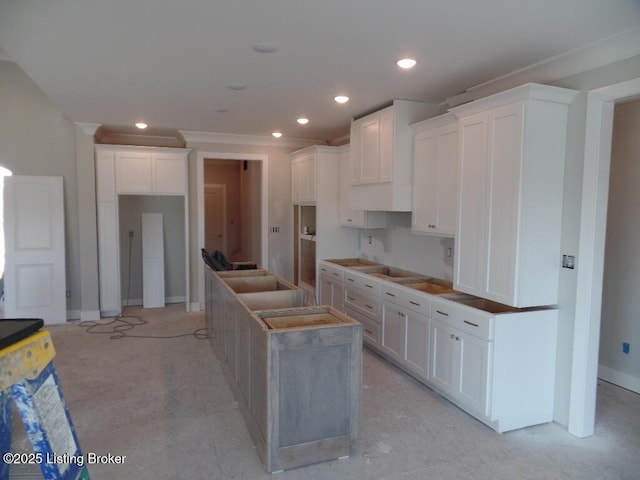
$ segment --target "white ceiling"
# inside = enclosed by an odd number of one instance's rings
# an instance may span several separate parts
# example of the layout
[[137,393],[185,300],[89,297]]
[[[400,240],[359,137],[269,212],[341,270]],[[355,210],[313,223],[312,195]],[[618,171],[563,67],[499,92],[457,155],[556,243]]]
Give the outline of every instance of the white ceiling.
[[[141,119],[157,128],[209,132],[266,135],[280,129],[286,137],[331,140],[348,133],[350,118],[400,98],[439,102],[470,87],[542,61],[579,49],[640,26],[640,2],[636,0],[361,0],[174,0],[1,0],[0,5],[0,56],[14,60],[73,121],[100,123],[123,129]],[[412,71],[399,71],[394,61],[410,55],[420,62]],[[275,53],[257,53],[252,46],[267,43],[279,47]],[[331,100],[337,94],[347,94],[352,100],[342,107]],[[310,124],[300,127],[295,120],[301,114],[310,118]],[[229,90],[228,84],[246,85],[244,91]]]

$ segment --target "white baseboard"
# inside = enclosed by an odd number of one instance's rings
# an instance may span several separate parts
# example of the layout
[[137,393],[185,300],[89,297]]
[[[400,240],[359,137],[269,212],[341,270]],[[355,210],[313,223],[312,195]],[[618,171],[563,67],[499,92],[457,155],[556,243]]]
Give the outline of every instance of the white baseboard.
[[201,307],[200,302],[192,302],[191,305],[191,311],[193,312],[197,312],[202,310]]
[[67,310],[67,320],[76,320],[81,319],[81,310]]
[[640,393],[640,378],[599,364],[598,373],[598,377],[603,380],[620,386],[637,393]]
[[[165,297],[165,304],[185,303],[186,299],[184,296],[177,296],[173,297]],[[143,298],[138,298],[136,299],[129,299],[125,306],[143,306]],[[123,302],[123,309],[125,305]]]
[[84,310],[80,312],[80,320],[83,321],[93,321],[100,320],[101,316],[100,315],[100,311],[98,310]]

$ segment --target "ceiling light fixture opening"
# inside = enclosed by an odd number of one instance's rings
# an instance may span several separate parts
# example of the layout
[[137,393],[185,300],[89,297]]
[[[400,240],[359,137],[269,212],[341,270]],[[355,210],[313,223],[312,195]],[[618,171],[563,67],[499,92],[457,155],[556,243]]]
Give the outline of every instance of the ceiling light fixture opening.
[[278,51],[278,47],[276,45],[268,43],[258,43],[260,44],[256,44],[252,47],[254,51],[258,52],[259,53],[273,53],[277,51]]
[[278,138],[282,137],[282,133],[278,131],[274,131],[272,134],[273,137]]
[[338,103],[343,104],[349,101],[349,97],[343,95],[339,95],[333,98]]
[[305,125],[309,123],[309,119],[307,118],[302,117],[297,119],[297,123],[302,124],[300,125]]
[[143,122],[138,122],[134,125],[139,129],[143,129],[142,130],[147,128],[148,126],[148,124]]
[[227,87],[231,90],[235,91],[239,91],[243,90],[247,88],[246,85],[238,83],[232,83],[227,85]]
[[413,68],[416,64],[417,63],[415,59],[409,58],[404,58],[402,59],[401,59],[396,62],[397,66],[403,69],[408,69]]

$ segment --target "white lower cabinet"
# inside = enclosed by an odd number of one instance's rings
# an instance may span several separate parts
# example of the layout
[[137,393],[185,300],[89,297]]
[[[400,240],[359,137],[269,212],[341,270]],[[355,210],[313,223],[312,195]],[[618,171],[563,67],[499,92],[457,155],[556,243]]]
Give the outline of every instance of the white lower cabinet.
[[428,380],[429,318],[420,314],[399,306],[384,299],[382,309],[382,325],[381,348],[390,358],[422,380]]
[[432,353],[430,375],[430,380],[434,387],[444,393],[451,396],[456,403],[470,413],[475,415],[486,416],[488,403],[487,398],[487,383],[489,363],[490,342],[485,341],[457,330],[436,320],[431,321],[431,349]]
[[362,324],[363,343],[494,430],[502,432],[553,421],[558,317],[558,311],[552,308],[518,309],[479,298],[467,296],[456,301],[409,288],[398,283],[380,280],[373,276],[352,269],[331,266],[323,271],[321,264],[323,303],[335,301],[335,286],[338,279],[344,282],[344,313]]
[[320,277],[320,305],[329,305],[342,312],[344,312],[344,288],[342,283],[327,275],[321,274]]

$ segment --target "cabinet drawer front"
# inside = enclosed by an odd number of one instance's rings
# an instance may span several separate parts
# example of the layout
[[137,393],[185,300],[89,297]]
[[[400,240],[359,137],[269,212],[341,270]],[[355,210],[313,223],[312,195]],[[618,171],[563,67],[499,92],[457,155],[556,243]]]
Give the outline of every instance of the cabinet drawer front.
[[383,283],[381,286],[381,297],[385,300],[395,303],[400,306],[404,307],[408,309],[426,316],[430,316],[431,310],[431,296],[425,293],[420,293],[412,291],[410,289],[396,285]]
[[366,316],[354,310],[347,307],[344,312],[350,317],[359,322],[362,326],[363,342],[368,345],[377,347],[380,343],[380,325]]
[[463,305],[457,304],[447,300],[435,298],[432,302],[431,317],[433,319],[441,321],[460,330],[482,339],[489,340],[493,340],[493,331],[494,319],[492,314]]
[[345,296],[344,300],[345,306],[348,306],[367,315],[372,319],[379,322],[380,312],[380,305],[379,298],[364,294],[356,289],[345,286]]
[[324,274],[333,279],[340,282],[343,282],[344,274],[343,270],[341,268],[333,266],[323,262],[320,262],[320,270],[321,274]]
[[360,274],[349,271],[344,272],[344,282],[346,287],[355,287],[363,291],[373,295],[380,296],[380,283],[374,277],[367,275]]

